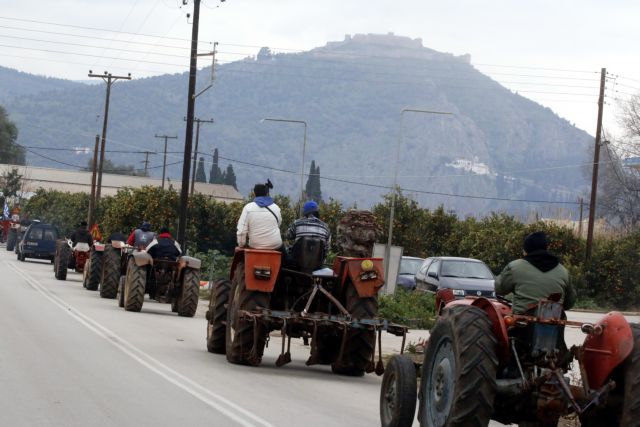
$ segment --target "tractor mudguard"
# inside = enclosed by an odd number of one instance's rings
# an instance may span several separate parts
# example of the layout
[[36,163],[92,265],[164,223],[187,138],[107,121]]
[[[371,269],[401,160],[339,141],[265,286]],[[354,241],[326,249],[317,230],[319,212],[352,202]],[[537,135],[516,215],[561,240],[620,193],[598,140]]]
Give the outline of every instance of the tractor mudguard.
[[120,241],[113,241],[112,240],[111,245],[114,249],[119,249],[123,248],[126,244],[126,242]]
[[95,250],[99,252],[103,252],[105,248],[105,244],[103,243],[96,242],[93,247],[94,247]]
[[145,252],[138,251],[140,252],[134,252],[130,255],[132,255],[137,266],[153,265],[153,259],[149,253]]
[[201,260],[192,257],[186,256],[181,256],[178,260],[178,265],[181,270],[187,267],[194,270],[199,270],[201,267]]
[[230,272],[230,280],[232,280],[238,263],[244,261],[246,289],[250,291],[256,291],[269,293],[273,292],[278,276],[280,270],[282,259],[282,252],[271,250],[263,250],[244,248],[236,248]]
[[614,369],[622,363],[629,355],[633,351],[634,341],[631,328],[624,316],[619,312],[609,312],[595,324],[602,327],[602,332],[600,335],[590,334],[586,337],[583,346],[583,364],[585,368],[588,381],[589,388],[594,389],[599,389],[604,385]]
[[[337,257],[334,263],[334,271],[340,271],[340,286],[343,288],[348,277],[354,285],[360,298],[375,297],[380,289],[384,284],[384,275],[383,260],[380,258],[359,258]],[[372,268],[366,270],[363,266],[363,261],[369,261],[373,264]]]

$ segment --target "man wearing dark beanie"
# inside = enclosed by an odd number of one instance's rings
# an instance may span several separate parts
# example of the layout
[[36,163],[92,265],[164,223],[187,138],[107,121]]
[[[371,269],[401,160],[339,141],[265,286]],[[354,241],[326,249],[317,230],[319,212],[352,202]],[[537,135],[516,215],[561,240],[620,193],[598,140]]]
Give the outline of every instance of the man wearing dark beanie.
[[572,307],[576,299],[576,293],[570,281],[568,270],[559,262],[558,258],[547,251],[548,245],[548,240],[544,232],[538,231],[526,236],[523,243],[523,258],[510,262],[495,280],[495,290],[497,294],[502,295],[513,293],[513,313],[518,314],[523,314],[542,300],[546,299],[553,294],[562,294],[561,300],[566,311]]

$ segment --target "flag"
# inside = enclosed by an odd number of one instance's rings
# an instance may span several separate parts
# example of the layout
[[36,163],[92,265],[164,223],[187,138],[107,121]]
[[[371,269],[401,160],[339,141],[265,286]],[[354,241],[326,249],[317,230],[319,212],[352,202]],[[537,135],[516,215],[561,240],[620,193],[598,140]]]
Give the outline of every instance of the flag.
[[8,205],[5,199],[4,204],[3,215],[3,219],[8,219],[10,218],[10,214]]

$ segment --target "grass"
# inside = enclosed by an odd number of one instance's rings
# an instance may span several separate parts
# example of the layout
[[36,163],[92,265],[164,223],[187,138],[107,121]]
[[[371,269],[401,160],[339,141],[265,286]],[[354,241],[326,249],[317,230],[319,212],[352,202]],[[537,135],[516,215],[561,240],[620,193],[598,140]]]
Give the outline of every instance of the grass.
[[432,294],[417,291],[413,292],[407,292],[399,288],[394,295],[384,295],[379,298],[379,316],[396,323],[402,324],[414,329],[429,329],[433,326],[435,319],[435,300]]

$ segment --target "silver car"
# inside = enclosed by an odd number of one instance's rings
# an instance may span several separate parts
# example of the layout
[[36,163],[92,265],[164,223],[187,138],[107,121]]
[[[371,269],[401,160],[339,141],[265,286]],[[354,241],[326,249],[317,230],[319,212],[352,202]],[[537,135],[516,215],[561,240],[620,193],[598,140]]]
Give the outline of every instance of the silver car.
[[424,261],[415,276],[417,289],[434,293],[441,289],[452,289],[455,297],[459,298],[467,296],[486,297],[495,297],[495,281],[492,272],[482,261],[470,258],[450,257],[430,257]]

